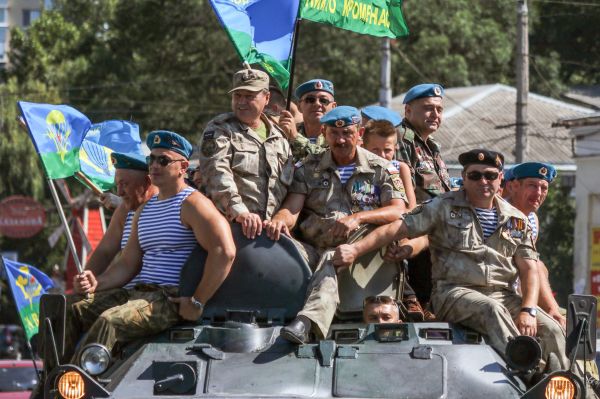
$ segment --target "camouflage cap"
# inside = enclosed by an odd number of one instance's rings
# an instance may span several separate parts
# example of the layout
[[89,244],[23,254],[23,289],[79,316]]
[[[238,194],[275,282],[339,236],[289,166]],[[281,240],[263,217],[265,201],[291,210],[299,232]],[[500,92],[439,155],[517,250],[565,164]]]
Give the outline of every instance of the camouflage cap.
[[237,72],[233,75],[233,88],[228,92],[231,93],[237,90],[259,91],[263,90],[269,90],[269,77],[267,73],[263,71],[254,69],[244,69]]

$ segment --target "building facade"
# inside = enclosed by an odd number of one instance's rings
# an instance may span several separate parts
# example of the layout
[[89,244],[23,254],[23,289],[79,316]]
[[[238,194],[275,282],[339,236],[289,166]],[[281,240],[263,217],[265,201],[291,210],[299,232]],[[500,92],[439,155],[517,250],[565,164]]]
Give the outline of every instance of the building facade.
[[51,2],[47,0],[0,0],[0,68],[5,67],[9,63],[8,56],[10,37],[10,29],[14,27],[19,27],[24,28],[28,26],[39,17],[43,8],[50,8]]

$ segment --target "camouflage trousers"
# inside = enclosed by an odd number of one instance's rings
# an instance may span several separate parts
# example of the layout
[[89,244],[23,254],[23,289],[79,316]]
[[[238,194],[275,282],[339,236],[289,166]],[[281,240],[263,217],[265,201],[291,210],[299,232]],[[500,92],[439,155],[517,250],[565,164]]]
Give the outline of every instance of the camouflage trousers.
[[[476,331],[486,336],[489,344],[503,356],[509,339],[516,336],[521,335],[513,321],[518,315],[522,306],[522,297],[514,292],[507,289],[492,288],[474,289],[454,286],[446,287],[440,285],[434,288],[432,295],[432,301],[436,315],[440,319],[448,322],[459,323]],[[562,370],[566,369],[570,365],[565,353],[565,334],[559,323],[546,313],[538,308],[537,319],[537,336],[540,340],[542,351],[542,359],[549,366],[548,357],[551,352],[555,355]]]
[[167,299],[171,296],[178,296],[178,288],[174,286],[167,286],[163,287],[151,284],[139,284],[130,289],[119,288],[95,293],[88,298],[80,295],[74,295],[67,297],[67,303],[65,341],[65,352],[62,361],[71,361],[77,363],[78,353],[74,354],[77,343],[83,333],[88,332],[81,340],[79,350],[92,342],[104,345],[111,352],[117,343],[121,345],[141,337],[158,333],[170,327],[179,321],[178,306]]
[[335,266],[334,268],[332,260],[335,250],[327,250],[322,255],[310,282],[307,292],[307,298],[303,308],[298,314],[306,317],[310,319],[313,325],[313,329],[319,339],[326,337],[334,317],[339,302],[338,281]]

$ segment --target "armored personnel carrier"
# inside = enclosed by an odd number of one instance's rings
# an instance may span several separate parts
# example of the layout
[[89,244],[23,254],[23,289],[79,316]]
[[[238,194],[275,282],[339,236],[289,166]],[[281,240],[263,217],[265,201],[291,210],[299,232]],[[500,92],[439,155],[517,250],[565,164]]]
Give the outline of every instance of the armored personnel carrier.
[[[364,295],[382,294],[399,296],[403,272],[395,265],[383,263],[377,253],[361,259],[350,270],[339,276],[341,305],[337,321],[326,339],[297,347],[279,336],[280,328],[293,319],[302,307],[311,272],[291,240],[285,237],[276,243],[264,236],[248,241],[234,225],[234,231],[238,252],[230,276],[207,305],[201,320],[175,326],[157,335],[126,345],[113,356],[103,346],[93,344],[84,349],[78,364],[59,364],[59,355],[63,349],[64,325],[64,296],[45,296],[42,300],[42,334],[46,342],[43,394],[44,398],[213,398],[296,397],[327,398],[336,397],[359,398],[583,398],[582,380],[568,371],[555,373],[534,384],[525,376],[539,362],[539,347],[528,341],[515,341],[508,365],[480,334],[457,325],[442,323],[362,324],[360,318]],[[182,271],[180,289],[182,295],[191,295],[201,275],[206,252],[199,248],[193,253]]]

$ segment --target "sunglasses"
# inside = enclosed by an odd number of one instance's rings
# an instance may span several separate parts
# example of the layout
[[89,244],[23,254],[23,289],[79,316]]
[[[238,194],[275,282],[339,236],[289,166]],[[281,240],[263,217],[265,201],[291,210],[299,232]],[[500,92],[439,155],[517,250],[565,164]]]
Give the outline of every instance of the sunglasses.
[[499,176],[499,172],[483,172],[473,171],[466,174],[466,175],[468,179],[474,181],[478,181],[484,178],[488,181],[492,181],[496,180]]
[[369,304],[380,304],[389,305],[393,304],[397,306],[397,304],[393,297],[388,296],[384,296],[380,295],[381,296],[370,296],[365,298],[363,303],[363,307]]
[[146,162],[148,166],[150,166],[155,162],[157,162],[161,167],[165,167],[172,163],[180,161],[187,161],[184,159],[171,159],[164,155],[157,156],[151,155],[146,157]]
[[323,97],[319,97],[309,96],[301,100],[303,101],[310,104],[313,104],[318,101],[321,104],[325,106],[326,106],[333,102],[328,99]]

